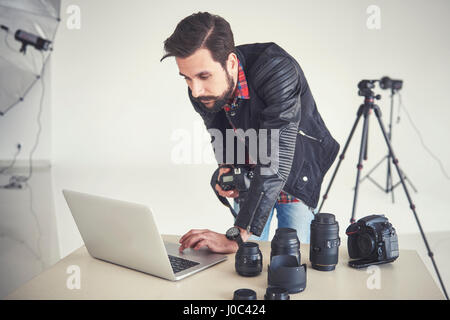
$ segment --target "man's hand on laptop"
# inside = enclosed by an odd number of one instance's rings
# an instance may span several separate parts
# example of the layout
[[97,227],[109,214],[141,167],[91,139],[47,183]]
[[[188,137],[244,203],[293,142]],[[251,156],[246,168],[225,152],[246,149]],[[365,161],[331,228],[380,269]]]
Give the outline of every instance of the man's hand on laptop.
[[[203,247],[208,247],[212,252],[221,253],[235,253],[238,249],[238,245],[236,241],[228,240],[224,234],[219,233],[206,229],[193,229],[183,235],[179,241],[180,245],[179,250],[181,252],[187,248],[193,248],[194,250],[198,250]],[[248,237],[250,236],[245,229],[239,228],[241,231],[241,235],[243,242],[247,241]]]

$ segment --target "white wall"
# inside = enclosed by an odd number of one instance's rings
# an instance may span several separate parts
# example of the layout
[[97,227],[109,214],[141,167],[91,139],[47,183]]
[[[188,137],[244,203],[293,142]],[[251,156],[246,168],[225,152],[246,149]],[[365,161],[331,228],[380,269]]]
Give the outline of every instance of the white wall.
[[[450,23],[446,16],[450,8],[449,1],[297,1],[149,1],[63,0],[61,25],[56,38],[52,71],[52,160],[54,164],[56,205],[61,252],[63,256],[79,246],[81,241],[60,192],[64,187],[147,203],[153,207],[162,232],[180,234],[193,227],[204,227],[223,232],[231,225],[231,216],[215,198],[209,187],[209,178],[214,164],[175,165],[170,156],[176,143],[170,139],[176,130],[185,129],[194,135],[196,122],[200,119],[189,103],[186,84],[180,77],[174,59],[158,62],[163,54],[163,43],[181,19],[194,12],[203,11],[219,14],[231,23],[236,44],[274,41],[298,59],[305,73],[322,116],[333,135],[343,146],[363,100],[357,94],[356,84],[362,79],[380,78],[385,75],[404,80],[403,101],[420,130],[427,144],[450,171],[450,153],[446,141],[449,135],[450,104],[447,96],[450,77],[450,41],[448,35]],[[449,181],[442,176],[438,166],[424,150],[404,111],[400,113],[402,121],[394,127],[394,147],[403,169],[419,190],[417,194],[412,193],[425,232],[450,230],[448,194]],[[357,217],[375,213],[386,213],[401,234],[419,231],[401,188],[396,188],[396,205],[390,204],[390,197],[367,181],[361,186]],[[360,138],[358,129],[324,209],[335,214],[344,231],[350,218]],[[364,168],[370,168],[387,153],[374,117],[370,126],[369,159]],[[366,25],[368,6],[375,4],[381,9],[381,30],[369,30]],[[81,10],[81,30],[67,29],[67,6],[76,4]],[[379,103],[386,123],[389,110],[389,95],[382,91],[383,98]],[[374,176],[382,183],[386,172],[383,166]],[[331,170],[324,184],[324,190],[331,175]]]
[[[16,164],[28,166],[29,155],[35,143],[38,132],[38,122],[40,102],[43,93],[42,82],[44,82],[44,99],[42,105],[42,112],[40,116],[40,121],[42,129],[40,134],[38,146],[33,155],[33,159],[39,165],[43,164],[47,165],[51,157],[52,134],[51,129],[51,92],[52,88],[50,68],[52,63],[50,58],[47,64],[43,77],[41,81],[37,81],[28,94],[24,97],[24,101],[17,104],[4,115],[0,117],[0,167],[8,166],[17,151],[16,145],[21,143],[21,150],[17,158]],[[0,183],[2,186],[3,179]]]

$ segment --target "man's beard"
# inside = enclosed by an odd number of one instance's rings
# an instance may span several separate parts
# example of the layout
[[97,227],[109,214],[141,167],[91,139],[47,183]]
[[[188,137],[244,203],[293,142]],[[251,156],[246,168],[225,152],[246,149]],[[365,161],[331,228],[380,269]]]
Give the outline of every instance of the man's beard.
[[[209,113],[215,113],[219,112],[232,97],[234,92],[235,86],[236,85],[231,75],[229,75],[227,71],[224,72],[226,72],[228,87],[226,91],[221,96],[217,98],[209,96],[204,97],[194,98],[194,100],[200,103],[200,105],[201,109]],[[209,101],[213,100],[215,101],[213,106],[212,107],[208,107],[204,105],[204,103],[200,100],[205,100]]]

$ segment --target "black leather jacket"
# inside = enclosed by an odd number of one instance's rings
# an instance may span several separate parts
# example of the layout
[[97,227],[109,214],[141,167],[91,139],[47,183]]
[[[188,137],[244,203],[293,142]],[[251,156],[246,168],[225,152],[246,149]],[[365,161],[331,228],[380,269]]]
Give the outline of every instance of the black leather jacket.
[[[321,118],[303,72],[296,60],[275,43],[256,43],[237,46],[236,53],[245,73],[249,90],[250,100],[239,100],[238,108],[231,112],[220,111],[216,113],[207,113],[193,100],[191,91],[188,87],[188,93],[195,110],[202,116],[207,129],[219,129],[223,134],[223,161],[226,161],[226,129],[236,128],[244,130],[254,129],[258,132],[262,129],[279,129],[279,161],[270,174],[263,170],[268,168],[258,161],[248,194],[242,203],[234,225],[245,228],[259,237],[281,190],[303,201],[307,205],[315,209],[318,202],[323,178],[337,156],[339,145],[333,138]],[[219,146],[212,138],[213,148]]]

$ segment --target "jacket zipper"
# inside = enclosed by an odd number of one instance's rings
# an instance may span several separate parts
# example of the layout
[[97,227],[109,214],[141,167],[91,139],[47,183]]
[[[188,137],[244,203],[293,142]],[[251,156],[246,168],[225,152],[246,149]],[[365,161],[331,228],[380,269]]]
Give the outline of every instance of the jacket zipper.
[[299,130],[298,133],[310,139],[314,140],[318,142],[322,142],[322,139],[319,139],[312,136],[308,135],[301,130]]
[[261,193],[258,200],[254,210],[253,211],[251,218],[247,227],[247,232],[250,233],[251,225],[253,221],[254,217],[255,214],[261,200],[264,194],[264,192],[261,192]]

